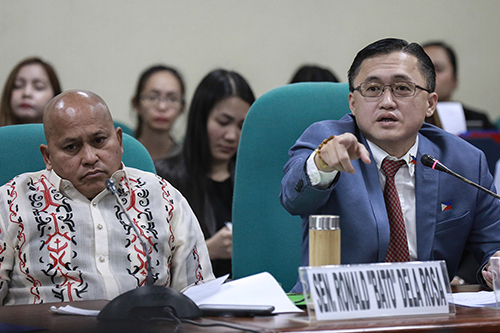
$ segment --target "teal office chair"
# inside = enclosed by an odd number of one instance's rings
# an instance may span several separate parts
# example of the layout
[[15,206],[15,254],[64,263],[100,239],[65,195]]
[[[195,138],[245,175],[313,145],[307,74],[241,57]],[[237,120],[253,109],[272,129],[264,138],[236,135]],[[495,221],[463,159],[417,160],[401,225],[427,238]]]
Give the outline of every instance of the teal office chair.
[[[33,172],[45,169],[44,161],[39,149],[40,144],[46,143],[42,124],[25,124],[0,127],[0,185],[3,185],[17,175],[26,172]],[[146,171],[155,172],[154,164],[146,148],[138,141],[131,136],[123,133],[123,146],[124,152],[122,160],[126,166],[140,169]]]
[[328,119],[339,119],[350,111],[348,103],[348,83],[296,83],[274,89],[261,96],[252,106],[247,115],[242,129],[236,166],[233,206],[233,245],[232,272],[235,279],[265,271],[271,273],[281,284],[285,291],[290,290],[296,282],[301,259],[301,217],[290,215],[281,205],[279,198],[283,168],[288,159],[288,150],[308,126],[317,121]]
[[133,129],[124,123],[119,121],[114,121],[114,126],[116,127],[114,128],[119,127],[122,129],[122,132],[127,134],[133,137],[135,137],[135,133]]

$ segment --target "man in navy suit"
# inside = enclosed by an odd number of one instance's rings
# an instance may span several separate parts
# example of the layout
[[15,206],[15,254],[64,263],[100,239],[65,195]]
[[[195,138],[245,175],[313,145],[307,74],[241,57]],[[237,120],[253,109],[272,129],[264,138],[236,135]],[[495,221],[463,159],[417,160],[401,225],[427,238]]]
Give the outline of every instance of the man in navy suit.
[[[284,169],[285,175],[282,181],[281,203],[290,213],[303,217],[303,236],[302,265],[308,265],[308,216],[314,214],[334,214],[340,216],[342,264],[384,262],[391,242],[390,225],[383,194],[386,178],[381,166],[384,159],[405,161],[394,177],[402,213],[409,260],[445,260],[450,278],[454,275],[464,248],[468,248],[483,265],[478,274],[478,279],[492,288],[492,273],[487,270],[489,258],[494,255],[500,256],[500,201],[452,176],[423,166],[419,161],[423,154],[430,154],[456,172],[488,189],[494,190],[493,180],[483,153],[460,138],[429,124],[424,124],[424,119],[434,113],[438,98],[435,92],[435,71],[431,60],[419,45],[398,39],[383,39],[369,45],[358,53],[348,73],[350,90],[349,101],[351,112],[338,121],[329,120],[316,123],[309,127],[290,150],[290,158]],[[301,290],[301,285],[297,284],[293,291]]]

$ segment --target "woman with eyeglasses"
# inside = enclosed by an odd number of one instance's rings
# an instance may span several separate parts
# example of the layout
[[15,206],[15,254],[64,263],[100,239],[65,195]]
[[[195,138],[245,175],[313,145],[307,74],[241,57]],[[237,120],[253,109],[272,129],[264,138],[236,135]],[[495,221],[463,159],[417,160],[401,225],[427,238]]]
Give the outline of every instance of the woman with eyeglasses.
[[43,119],[43,111],[46,105],[53,97],[61,92],[61,87],[56,73],[53,67],[48,63],[38,57],[31,57],[25,59],[20,62],[13,68],[8,77],[4,86],[0,104],[0,126],[29,123],[41,123]]
[[222,69],[217,69],[205,76],[195,91],[190,107],[186,135],[182,151],[178,154],[169,158],[156,161],[155,165],[158,174],[173,184],[187,199],[198,219],[204,234],[212,263],[214,275],[218,277],[231,272],[232,240],[231,222],[235,161],[243,122],[251,105],[256,100],[249,85],[242,76],[235,72]]
[[137,85],[135,94],[131,101],[133,109],[137,112],[137,125],[135,133],[136,138],[146,147],[153,160],[164,158],[172,155],[176,153],[180,150],[180,145],[172,138],[171,133],[172,126],[184,109],[185,103],[185,86],[182,77],[178,71],[174,68],[162,65],[155,65],[145,70],[140,77]]

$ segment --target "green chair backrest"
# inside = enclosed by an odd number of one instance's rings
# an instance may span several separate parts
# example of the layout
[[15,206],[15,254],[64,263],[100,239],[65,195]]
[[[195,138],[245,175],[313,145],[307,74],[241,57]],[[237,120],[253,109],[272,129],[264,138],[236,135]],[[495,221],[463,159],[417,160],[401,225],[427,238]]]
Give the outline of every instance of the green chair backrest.
[[235,279],[266,271],[272,274],[287,292],[296,283],[301,259],[301,246],[302,230],[300,217],[290,215],[281,205],[279,198],[283,168],[288,159],[288,150],[308,126],[317,121],[328,119],[339,119],[350,111],[348,103],[348,83],[296,83],[273,89],[257,99],[250,109],[243,125],[237,156],[233,204],[233,245],[232,272]]
[[122,129],[122,132],[127,134],[135,138],[135,133],[133,129],[124,123],[119,121],[114,121],[114,126],[116,127],[114,128],[119,127]]
[[[3,185],[17,175],[26,172],[33,172],[45,169],[45,165],[39,148],[40,144],[46,143],[42,124],[25,124],[21,125],[13,125],[0,127],[0,185]],[[123,133],[123,145],[124,153],[122,159],[126,166],[140,169],[146,171],[155,172],[154,164],[147,150],[141,143],[131,136]]]

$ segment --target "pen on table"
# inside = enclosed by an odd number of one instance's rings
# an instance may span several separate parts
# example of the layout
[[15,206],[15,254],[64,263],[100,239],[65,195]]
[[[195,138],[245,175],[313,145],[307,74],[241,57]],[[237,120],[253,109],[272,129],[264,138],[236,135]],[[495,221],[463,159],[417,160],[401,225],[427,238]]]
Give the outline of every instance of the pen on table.
[[225,222],[225,226],[230,230],[232,231],[232,222]]

